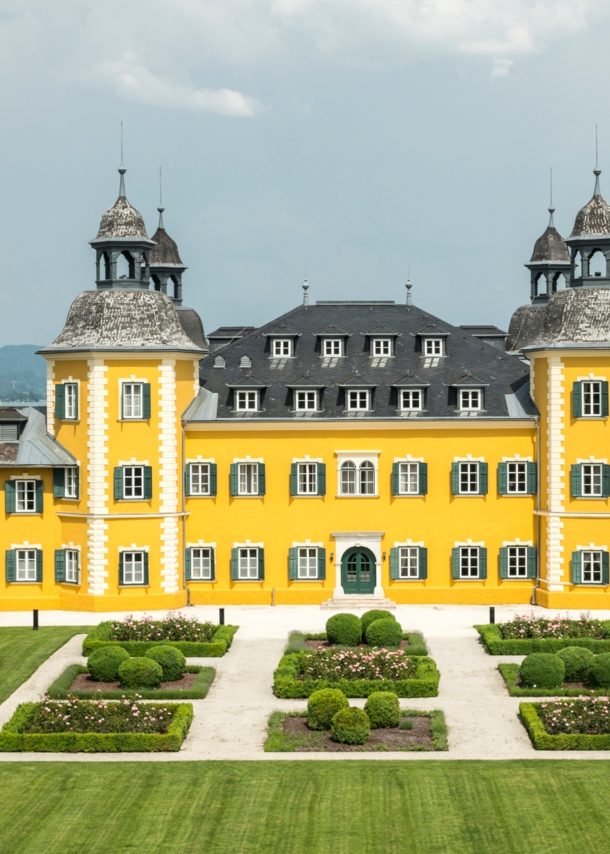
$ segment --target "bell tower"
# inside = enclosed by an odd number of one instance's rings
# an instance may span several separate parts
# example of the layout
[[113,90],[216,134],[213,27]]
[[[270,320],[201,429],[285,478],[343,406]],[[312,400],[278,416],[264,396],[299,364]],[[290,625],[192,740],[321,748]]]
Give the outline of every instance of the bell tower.
[[582,208],[577,215],[572,233],[566,242],[570,249],[571,263],[570,288],[610,288],[610,205],[602,198],[599,178],[601,171],[597,164],[594,171],[595,179],[594,193],[589,203]]

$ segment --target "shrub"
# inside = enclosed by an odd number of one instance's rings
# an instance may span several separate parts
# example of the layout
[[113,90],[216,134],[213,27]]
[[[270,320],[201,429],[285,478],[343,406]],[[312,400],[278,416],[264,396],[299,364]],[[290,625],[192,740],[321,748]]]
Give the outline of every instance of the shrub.
[[186,661],[185,657],[176,647],[162,645],[157,647],[153,647],[145,653],[145,657],[149,658],[157,662],[161,666],[163,674],[163,681],[170,682],[177,681],[183,676],[186,666]]
[[402,637],[402,627],[392,618],[376,620],[369,625],[366,632],[366,638],[368,645],[376,647],[399,647]]
[[362,640],[366,641],[366,632],[370,624],[376,620],[385,619],[390,619],[395,620],[394,616],[390,611],[378,609],[379,610],[371,610],[364,613],[361,618],[362,628]]
[[118,674],[122,685],[127,688],[158,688],[163,678],[163,671],[161,665],[152,659],[147,657],[135,657],[125,661],[119,666]]
[[594,657],[590,667],[589,676],[590,683],[596,687],[605,688],[610,688],[610,653],[606,653],[595,656]]
[[334,741],[345,744],[364,744],[368,741],[370,734],[370,723],[366,712],[358,708],[345,708],[336,713],[332,721],[331,730],[331,737]]
[[341,679],[375,679],[384,678],[388,679],[411,678],[416,674],[418,667],[418,659],[409,657],[404,650],[369,650],[319,649],[311,653],[306,653],[302,658],[302,674],[304,679],[326,679],[331,682]]
[[529,687],[555,688],[562,686],[565,675],[565,666],[563,660],[557,655],[545,653],[534,653],[527,656],[523,661],[519,669],[522,686]]
[[362,632],[361,620],[355,615],[345,613],[332,616],[326,623],[326,629],[327,639],[330,644],[339,644],[349,646],[356,646],[360,643]]
[[564,617],[542,617],[531,613],[527,615],[518,615],[509,622],[497,624],[503,639],[531,638],[592,638],[603,639],[608,637],[608,623],[597,619],[592,619],[589,612],[581,613],[579,620],[571,619],[567,613]]
[[349,708],[349,704],[345,695],[339,689],[323,689],[313,693],[308,700],[308,725],[310,729],[317,730],[330,730],[334,716],[342,709]]
[[389,692],[375,692],[369,696],[365,704],[364,709],[369,718],[371,728],[375,729],[377,728],[398,727],[400,720],[400,710],[398,697],[395,693]]
[[89,672],[93,680],[100,682],[114,682],[119,678],[118,674],[119,666],[125,661],[129,659],[129,653],[121,647],[115,646],[107,646],[95,650],[89,657],[87,663]]
[[399,728],[402,730],[412,730],[414,726],[413,721],[406,719],[405,719],[400,722]]
[[579,647],[566,647],[555,654],[563,660],[565,667],[565,681],[572,682],[587,681],[589,677],[589,673],[594,657],[592,653],[587,649]]

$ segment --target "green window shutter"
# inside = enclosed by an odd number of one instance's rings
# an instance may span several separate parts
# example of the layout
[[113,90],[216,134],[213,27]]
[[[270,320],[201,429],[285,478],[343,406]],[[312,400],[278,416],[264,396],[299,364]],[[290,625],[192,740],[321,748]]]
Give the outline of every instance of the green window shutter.
[[460,578],[460,547],[456,547],[452,549],[452,578],[455,580]]
[[217,463],[209,463],[209,472],[210,496],[217,496]]
[[79,420],[79,386],[77,382],[73,384],[74,389],[75,411],[75,420]]
[[57,583],[61,583],[65,582],[65,552],[62,548],[58,550],[55,550],[55,580]]
[[497,472],[498,476],[498,495],[506,495],[508,491],[507,488],[507,463],[503,462],[498,464],[498,468]]
[[508,579],[508,549],[505,547],[501,547],[499,551],[499,575],[500,579]]
[[44,484],[42,480],[37,480],[35,483],[35,507],[36,513],[42,513],[44,504]]
[[230,496],[236,496],[240,493],[238,491],[239,485],[239,468],[237,463],[230,464]]
[[36,583],[42,583],[43,577],[43,554],[42,550],[38,549],[36,551]]
[[151,387],[150,383],[142,383],[142,416],[144,420],[150,419],[151,415]]
[[573,417],[582,417],[582,382],[573,382]]
[[149,556],[148,552],[143,552],[144,574],[144,585],[147,586],[149,585]]
[[607,499],[610,495],[610,465],[604,464],[602,467],[602,496]]
[[185,548],[185,580],[190,582],[191,578],[191,566],[192,550],[189,548]]
[[114,496],[115,500],[119,500],[123,499],[123,467],[114,467]]
[[55,417],[58,419],[65,419],[65,388],[63,384],[55,384]]
[[289,580],[298,580],[298,548],[290,548],[289,551],[288,566],[289,564]]
[[488,492],[488,464],[484,462],[479,462],[479,495],[486,495]]
[[75,478],[76,494],[76,498],[80,500],[80,468],[76,466],[75,471]]
[[396,496],[400,494],[400,464],[396,462],[392,466],[392,495]]
[[148,500],[152,499],[153,490],[152,473],[152,466],[144,466],[144,499]]
[[124,553],[119,551],[119,585],[124,585]]
[[602,554],[602,584],[606,586],[610,583],[609,576],[609,555],[607,551],[603,551]]
[[579,551],[572,552],[571,571],[571,576],[572,584],[578,585],[582,583],[582,553]]
[[400,559],[399,548],[390,548],[390,578],[393,580],[398,580],[400,577]]
[[428,573],[428,550],[424,547],[419,547],[419,580],[426,580]]
[[459,463],[452,463],[451,471],[452,493],[454,495],[458,495],[460,492],[459,464]]
[[298,495],[298,463],[292,463],[290,473],[290,493],[292,497]]
[[266,492],[265,463],[258,463],[258,496],[264,496]]
[[535,495],[537,492],[537,464],[534,462],[527,462],[527,490],[528,494]]
[[231,580],[235,581],[239,580],[239,549],[233,548],[231,551]]
[[317,463],[317,494],[320,496],[324,496],[326,493],[326,463]]
[[479,547],[479,579],[487,579],[487,549],[483,547]]
[[211,548],[210,551],[210,575],[211,581],[216,581],[215,574],[215,563],[216,565],[215,556],[215,549]]
[[571,467],[571,487],[572,497],[582,497],[582,470],[580,464],[573,464]]
[[419,465],[419,495],[426,495],[428,492],[428,464],[422,461]]
[[264,570],[264,548],[258,548],[258,576],[259,580],[264,580],[265,575]]
[[14,583],[16,580],[16,554],[15,550],[6,550],[5,555],[5,577],[7,583]]
[[326,549],[323,547],[318,547],[318,580],[326,580]]
[[5,483],[5,509],[6,513],[16,513],[16,488],[15,481],[7,480]]
[[65,495],[65,468],[54,468],[53,475],[53,493],[55,498],[63,498]]
[[601,381],[601,411],[602,417],[607,417],[609,408],[608,405],[608,381]]
[[184,475],[184,482],[185,496],[188,497],[191,495],[191,479],[190,475],[191,473],[191,464],[186,464]]
[[527,577],[530,579],[535,579],[537,576],[537,548],[529,546],[531,547],[527,547]]

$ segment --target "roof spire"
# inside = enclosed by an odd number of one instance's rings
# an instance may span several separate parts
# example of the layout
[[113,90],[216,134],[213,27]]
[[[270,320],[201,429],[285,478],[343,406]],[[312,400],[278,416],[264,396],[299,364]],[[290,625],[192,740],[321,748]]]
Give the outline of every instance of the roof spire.
[[408,276],[407,282],[405,286],[407,290],[406,303],[407,306],[412,306],[412,297],[411,290],[413,286],[409,277]]
[[304,291],[303,298],[303,305],[305,306],[309,305],[309,297],[308,293],[309,285],[306,278],[305,278],[302,286]]
[[121,155],[121,159],[119,171],[120,176],[120,181],[119,198],[125,198],[125,184],[124,177],[126,170],[124,167],[123,158],[123,123],[121,120],[120,127],[120,135]]
[[550,167],[550,205],[548,209],[550,215],[549,224],[549,228],[554,227],[554,218],[553,216],[555,209],[553,206],[553,188],[552,167]]
[[594,192],[594,196],[601,196],[600,184],[599,177],[601,173],[598,164],[598,138],[597,123],[595,127],[596,151],[596,163],[594,173],[596,177]]
[[160,165],[159,170],[159,195],[160,201],[159,205],[157,209],[159,213],[159,224],[157,228],[164,229],[163,216],[164,209],[162,201],[162,168]]

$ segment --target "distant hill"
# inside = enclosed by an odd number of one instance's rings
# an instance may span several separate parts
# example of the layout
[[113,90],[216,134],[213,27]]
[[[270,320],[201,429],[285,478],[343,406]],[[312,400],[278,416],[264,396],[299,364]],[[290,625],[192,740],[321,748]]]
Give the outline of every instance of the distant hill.
[[7,345],[0,348],[0,402],[31,402],[46,399],[46,364],[41,356],[36,355],[36,350],[40,349],[40,345]]

